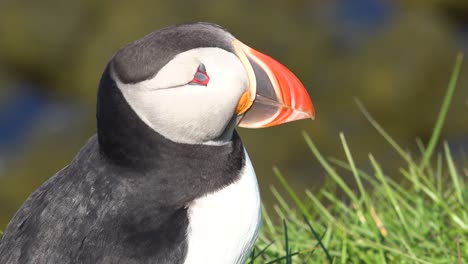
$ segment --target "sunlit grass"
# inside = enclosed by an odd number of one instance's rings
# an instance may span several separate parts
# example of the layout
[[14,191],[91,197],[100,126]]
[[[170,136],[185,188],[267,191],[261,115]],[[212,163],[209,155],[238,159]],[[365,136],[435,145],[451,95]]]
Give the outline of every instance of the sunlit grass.
[[[468,175],[464,175],[461,169],[457,167],[452,157],[449,144],[444,141],[442,153],[435,153],[436,146],[440,143],[441,130],[454,93],[462,62],[462,55],[459,55],[432,135],[426,147],[419,143],[421,153],[414,158],[381,128],[358,100],[357,104],[369,121],[399,155],[406,165],[399,168],[399,175],[387,175],[378,161],[369,153],[369,163],[373,171],[367,172],[356,167],[351,150],[344,135],[339,134],[346,160],[323,157],[314,141],[304,132],[304,138],[314,157],[323,167],[334,186],[338,187],[339,191],[324,186],[317,194],[306,190],[306,199],[301,199],[284,178],[279,169],[274,168],[274,172],[293,204],[288,204],[275,188],[271,188],[277,200],[274,210],[275,216],[270,216],[264,209],[264,226],[258,242],[249,263],[456,263],[468,263]],[[352,189],[347,183],[351,174],[358,190]],[[275,223],[272,218],[284,219],[282,224]],[[349,171],[346,176],[338,171]]]

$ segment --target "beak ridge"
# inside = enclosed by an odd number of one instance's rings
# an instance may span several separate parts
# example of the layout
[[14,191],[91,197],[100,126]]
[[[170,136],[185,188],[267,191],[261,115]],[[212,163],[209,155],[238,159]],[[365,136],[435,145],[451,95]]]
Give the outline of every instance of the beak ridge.
[[239,126],[250,128],[258,128],[274,126],[293,121],[315,117],[315,111],[311,100],[306,89],[296,76],[282,64],[270,57],[239,42],[242,46],[243,51],[247,57],[255,76],[255,91],[256,89],[255,99],[249,110],[243,114]]

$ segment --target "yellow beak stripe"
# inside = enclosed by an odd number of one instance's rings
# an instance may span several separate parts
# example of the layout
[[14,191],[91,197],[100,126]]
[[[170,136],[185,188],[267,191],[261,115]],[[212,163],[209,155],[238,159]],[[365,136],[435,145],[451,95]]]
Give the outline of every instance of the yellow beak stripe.
[[235,113],[238,115],[240,115],[244,113],[250,108],[253,103],[252,99],[251,101],[251,96],[249,91],[247,91],[243,93],[237,105]]

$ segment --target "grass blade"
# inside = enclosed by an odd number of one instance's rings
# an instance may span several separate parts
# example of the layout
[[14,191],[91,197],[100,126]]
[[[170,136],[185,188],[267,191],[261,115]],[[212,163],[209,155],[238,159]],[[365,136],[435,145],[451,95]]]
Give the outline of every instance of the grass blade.
[[439,114],[431,137],[425,152],[424,153],[420,168],[423,169],[428,165],[430,158],[431,158],[435,148],[440,136],[442,128],[446,118],[450,104],[452,100],[454,92],[456,88],[458,80],[461,70],[463,59],[463,55],[461,52],[457,57],[456,62],[452,74],[445,97],[444,98],[441,109]]
[[402,213],[399,205],[397,202],[392,189],[388,185],[386,180],[379,165],[376,161],[372,155],[369,155],[370,160],[375,171],[377,176],[383,185],[383,189],[390,201],[393,207],[405,230],[408,230],[408,226],[407,226],[405,218]]
[[366,118],[371,124],[379,133],[397,152],[406,162],[411,163],[409,164],[414,163],[411,158],[406,151],[404,151],[394,139],[388,134],[372,116],[367,110],[362,103],[358,98],[355,98],[355,101],[358,107],[363,114]]
[[296,193],[285,179],[277,167],[274,167],[273,170],[278,179],[289,195],[293,200],[297,206],[298,206],[302,213],[303,214],[310,218],[312,218],[306,207],[303,202],[299,198]]
[[449,169],[449,174],[451,177],[456,194],[456,196],[461,204],[464,205],[463,193],[463,189],[462,184],[459,179],[459,177],[454,164],[450,151],[449,147],[447,143],[448,142],[444,142],[444,149],[446,157],[447,164]]
[[287,220],[283,219],[284,237],[285,244],[286,260],[287,264],[291,264],[292,262],[292,260],[290,254],[291,252],[289,246],[289,242],[288,231],[286,221]]
[[303,136],[307,144],[314,155],[320,163],[322,166],[333,179],[337,184],[348,196],[353,202],[353,203],[357,204],[358,200],[355,194],[343,180],[336,172],[321,154],[312,140],[307,133],[303,131]]
[[312,226],[308,218],[304,215],[303,216],[305,221],[311,231],[318,242],[318,243],[326,255],[327,259],[330,264],[333,263],[333,259],[329,253],[329,252],[322,242],[323,235],[325,235],[326,231],[324,233],[321,238],[319,235]]

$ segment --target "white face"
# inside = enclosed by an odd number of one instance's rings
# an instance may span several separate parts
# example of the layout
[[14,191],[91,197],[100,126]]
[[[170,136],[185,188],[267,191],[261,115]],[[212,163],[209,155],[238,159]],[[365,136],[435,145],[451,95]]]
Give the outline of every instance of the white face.
[[[151,79],[134,84],[123,84],[114,73],[113,78],[129,104],[139,117],[150,127],[165,137],[175,142],[193,144],[217,144],[226,136],[230,137],[235,124],[232,120],[235,116],[235,110],[242,94],[249,90],[249,82],[247,74],[240,60],[234,54],[219,48],[197,48],[179,54],[169,62]],[[193,79],[201,62],[205,66],[206,72],[210,79],[207,85],[189,84]]]

